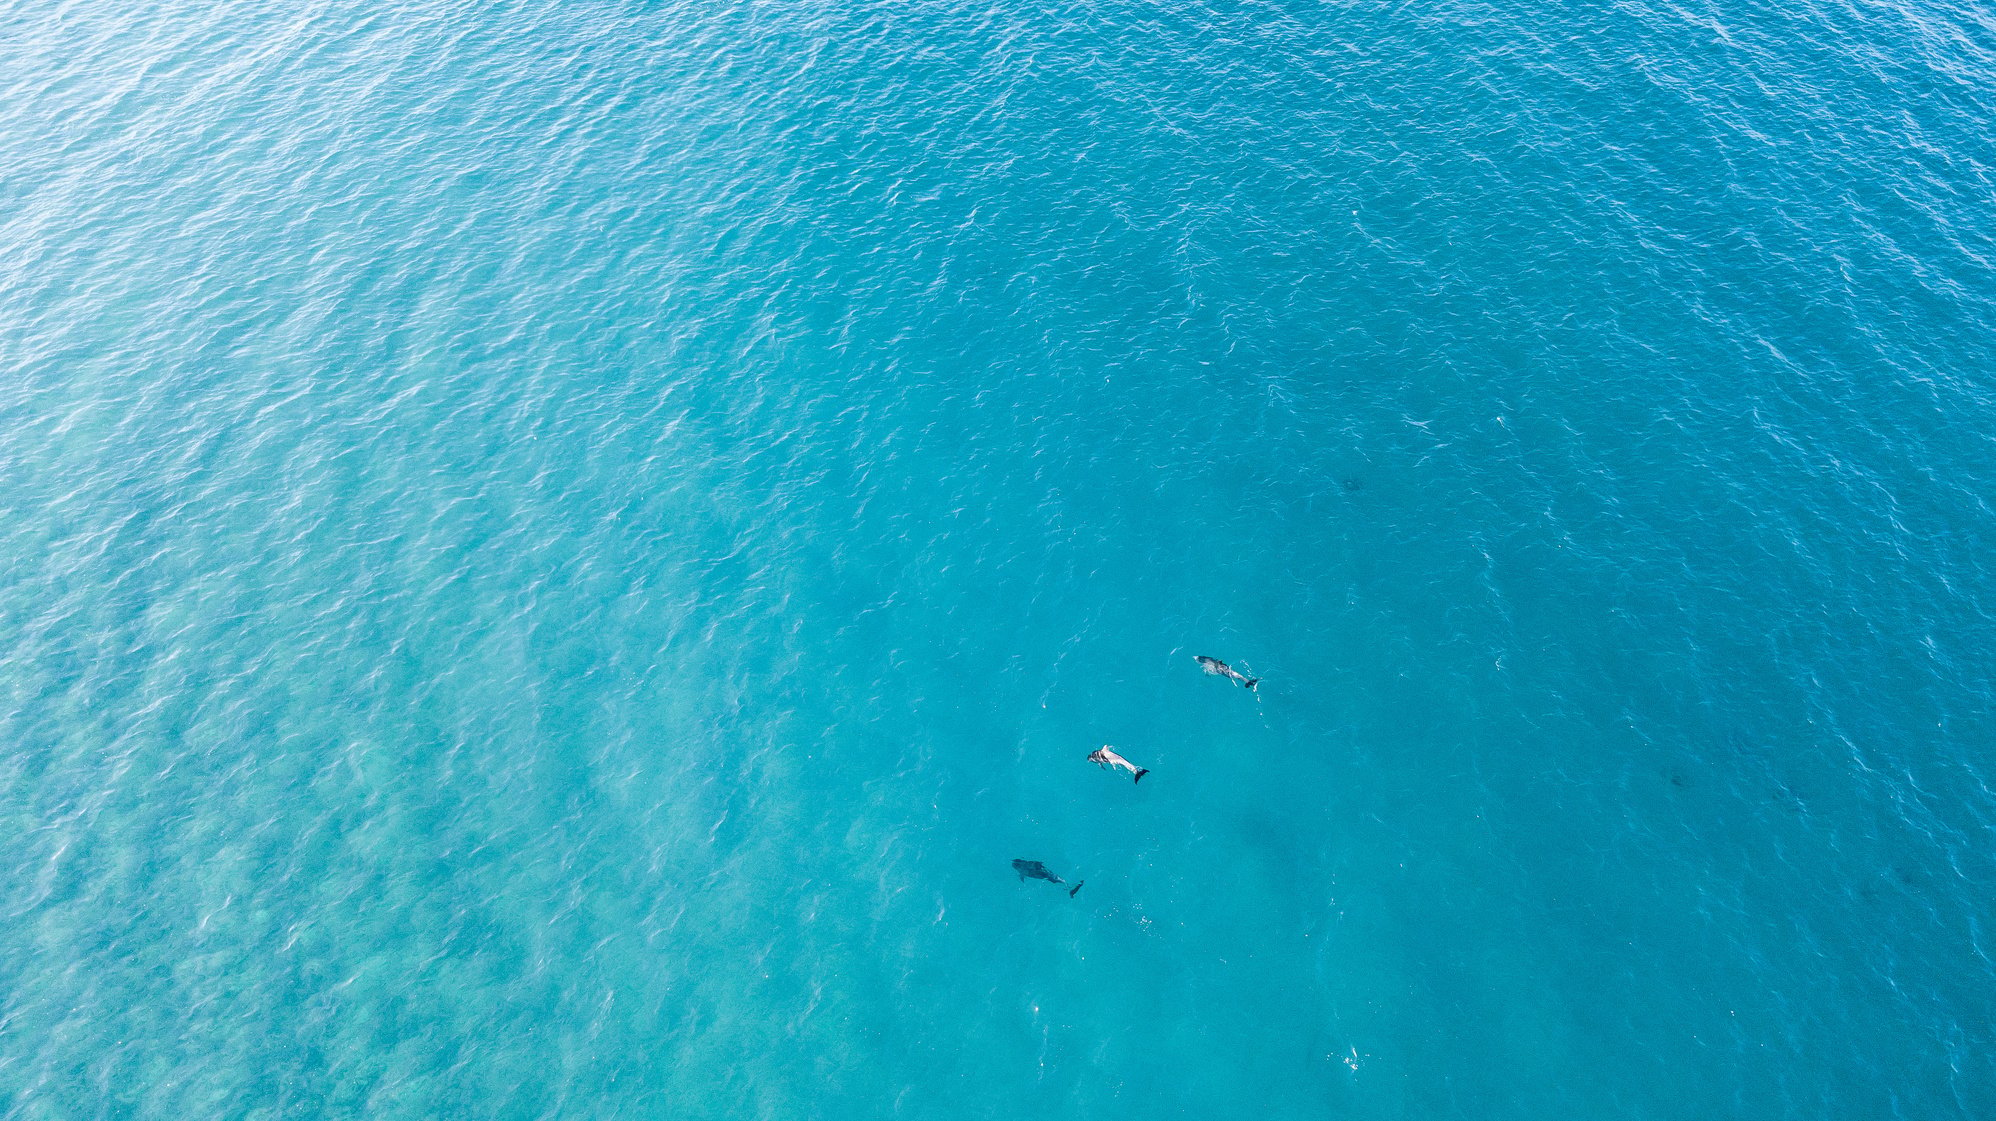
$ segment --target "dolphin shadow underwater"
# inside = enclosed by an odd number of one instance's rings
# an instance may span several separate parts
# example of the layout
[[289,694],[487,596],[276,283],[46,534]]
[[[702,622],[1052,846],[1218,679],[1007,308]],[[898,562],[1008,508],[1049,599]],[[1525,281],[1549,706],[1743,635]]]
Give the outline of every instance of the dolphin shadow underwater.
[[[1054,874],[1039,861],[1022,859],[1015,859],[1011,862],[1022,883],[1028,878],[1045,880],[1058,885],[1065,885],[1066,881]],[[1072,898],[1086,882],[1078,880],[1067,894]]]

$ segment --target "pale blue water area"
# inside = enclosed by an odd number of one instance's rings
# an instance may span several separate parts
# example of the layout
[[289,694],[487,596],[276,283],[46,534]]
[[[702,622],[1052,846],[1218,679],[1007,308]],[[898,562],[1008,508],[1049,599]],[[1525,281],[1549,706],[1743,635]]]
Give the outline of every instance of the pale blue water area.
[[[1996,20],[1966,3],[1566,3],[361,3],[0,1],[0,1118],[1643,1118],[1984,1118],[1996,1116],[1996,561]],[[1105,742],[1151,772],[1139,786],[1085,762]],[[1254,694],[1198,671],[1208,653],[1264,678]],[[1016,878],[1012,859],[1037,859],[1081,892]]]

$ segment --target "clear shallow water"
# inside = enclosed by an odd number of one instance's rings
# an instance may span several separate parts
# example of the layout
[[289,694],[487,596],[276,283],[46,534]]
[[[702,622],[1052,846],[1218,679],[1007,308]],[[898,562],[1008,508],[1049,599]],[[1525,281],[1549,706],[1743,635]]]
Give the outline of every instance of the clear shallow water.
[[[1969,6],[714,5],[98,4],[0,6],[0,815],[0,1087],[6,1118],[139,1117],[1977,1117],[1996,1112],[1992,719],[1991,95],[1996,28]],[[1191,654],[1217,653],[1266,677],[1258,696],[1198,675]],[[1083,762],[1104,741],[1155,772],[1136,788]],[[1011,876],[1014,856],[1088,882],[1077,898]]]

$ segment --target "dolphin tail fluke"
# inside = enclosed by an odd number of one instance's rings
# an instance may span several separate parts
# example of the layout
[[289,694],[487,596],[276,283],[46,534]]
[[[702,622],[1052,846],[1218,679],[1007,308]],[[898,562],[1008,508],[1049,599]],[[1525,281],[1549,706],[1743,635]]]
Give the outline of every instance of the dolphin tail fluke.
[[1133,774],[1133,783],[1138,783],[1145,774],[1149,773],[1149,768],[1140,768]]
[[1074,897],[1085,883],[1085,881],[1078,881],[1069,892],[1070,898]]
[[1243,684],[1245,688],[1251,691],[1255,690],[1259,680],[1258,678],[1246,678]]

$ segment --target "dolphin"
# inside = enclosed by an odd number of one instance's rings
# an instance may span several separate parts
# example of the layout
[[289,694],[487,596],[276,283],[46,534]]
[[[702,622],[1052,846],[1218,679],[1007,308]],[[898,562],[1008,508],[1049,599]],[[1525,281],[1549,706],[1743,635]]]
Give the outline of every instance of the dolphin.
[[1140,782],[1142,776],[1149,772],[1149,768],[1138,768],[1113,750],[1109,745],[1105,745],[1088,756],[1088,760],[1113,771],[1118,768],[1129,771],[1133,777],[1133,782]]
[[1226,677],[1237,682],[1250,691],[1254,691],[1259,679],[1248,677],[1240,673],[1221,660],[1198,654],[1195,658],[1205,673],[1209,675]]
[[[1045,880],[1058,885],[1065,885],[1066,881],[1051,872],[1040,861],[1021,859],[1013,859],[1012,865],[1022,882],[1029,878]],[[1078,892],[1085,881],[1075,883],[1069,893],[1070,899]]]

